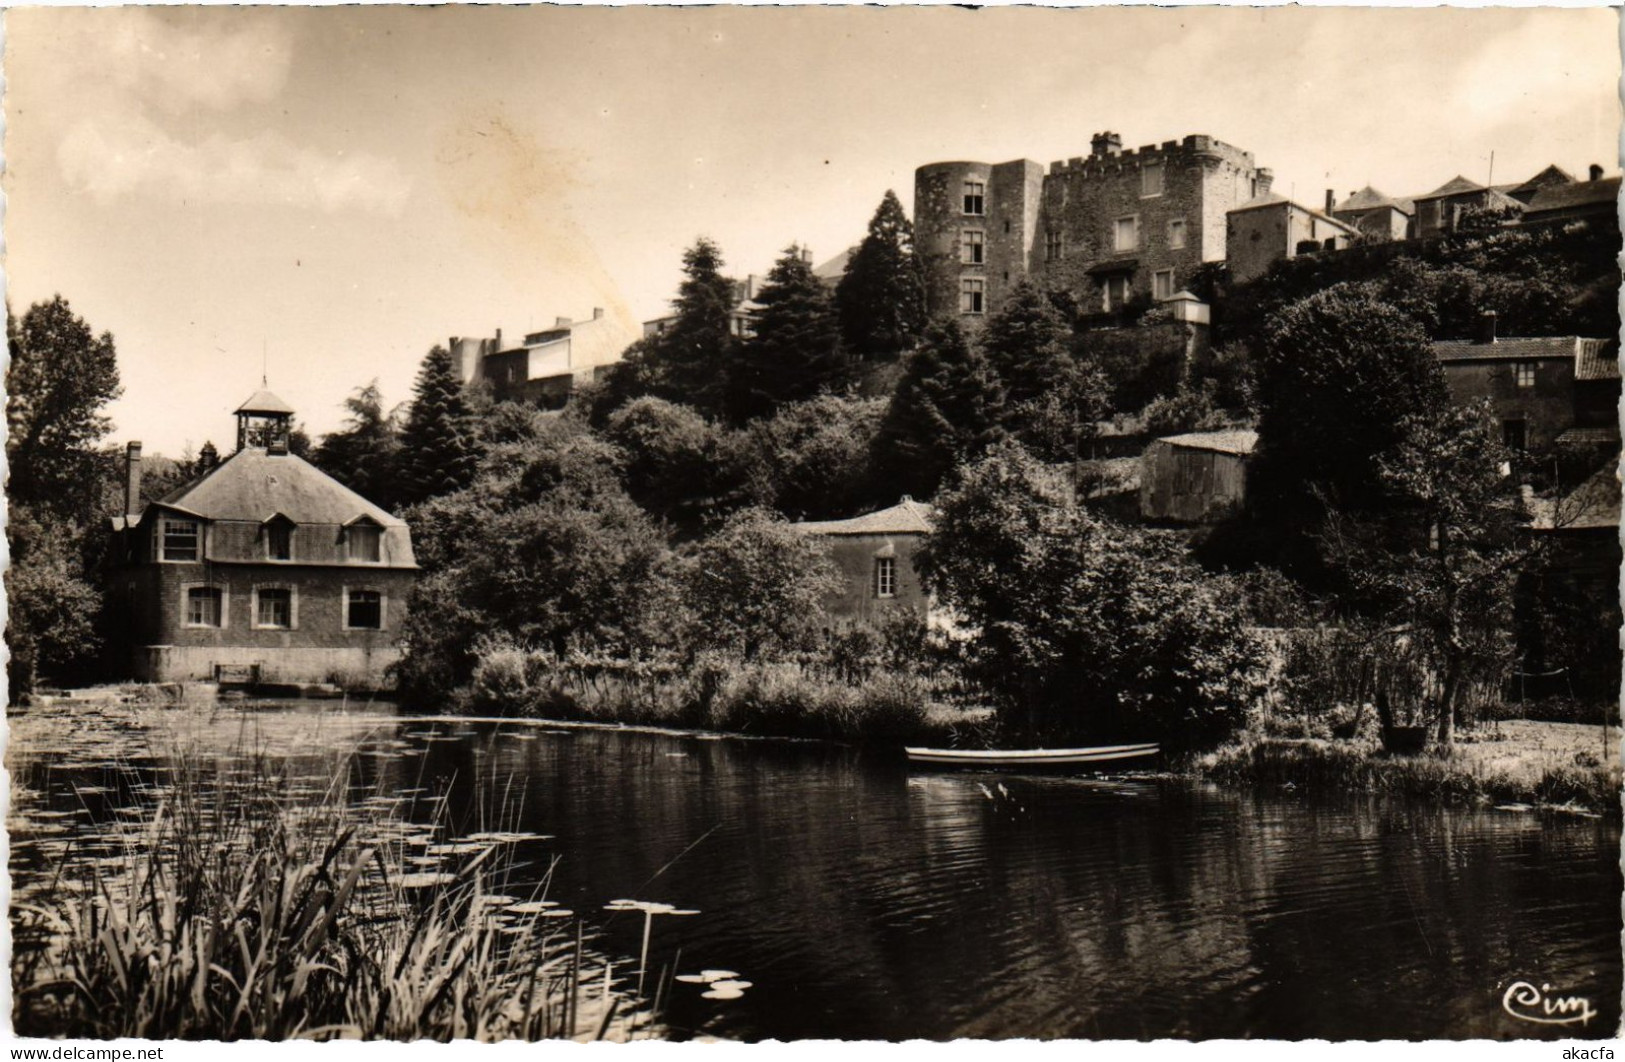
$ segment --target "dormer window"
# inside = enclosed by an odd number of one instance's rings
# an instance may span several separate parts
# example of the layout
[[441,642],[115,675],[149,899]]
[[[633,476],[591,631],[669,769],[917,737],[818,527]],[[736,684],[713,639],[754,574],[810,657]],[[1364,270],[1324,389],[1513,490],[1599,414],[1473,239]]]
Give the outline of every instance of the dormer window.
[[345,551],[347,560],[369,563],[377,563],[381,561],[381,553],[382,527],[370,518],[362,517],[345,527]]
[[262,524],[266,558],[275,561],[288,561],[293,559],[293,533],[295,526],[292,520],[279,514]]
[[194,562],[199,559],[201,542],[200,523],[195,520],[176,517],[165,517],[161,520],[160,537],[161,560],[168,562]]

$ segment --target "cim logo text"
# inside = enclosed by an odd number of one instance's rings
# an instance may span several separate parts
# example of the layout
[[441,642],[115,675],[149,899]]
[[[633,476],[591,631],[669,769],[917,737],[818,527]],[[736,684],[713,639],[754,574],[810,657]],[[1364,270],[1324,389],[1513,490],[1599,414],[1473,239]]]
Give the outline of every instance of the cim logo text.
[[1558,996],[1553,994],[1550,984],[1537,985],[1519,980],[1508,987],[1502,998],[1503,1009],[1510,1015],[1520,1020],[1534,1023],[1554,1025],[1586,1024],[1597,1015],[1587,998],[1575,996]]

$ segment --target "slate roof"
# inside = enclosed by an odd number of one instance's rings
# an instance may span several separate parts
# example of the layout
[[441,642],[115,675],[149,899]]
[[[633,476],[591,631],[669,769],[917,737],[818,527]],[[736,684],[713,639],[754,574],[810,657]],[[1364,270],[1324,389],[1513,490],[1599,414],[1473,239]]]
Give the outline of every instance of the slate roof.
[[1384,207],[1389,207],[1409,213],[1411,204],[1407,201],[1403,206],[1399,200],[1392,198],[1368,185],[1334,207],[1335,212],[1348,212],[1369,210]]
[[[1434,354],[1443,362],[1453,362],[1495,360],[1533,360],[1567,358],[1575,358],[1577,378],[1586,356],[1584,352],[1592,348],[1606,346],[1608,341],[1572,336],[1554,336],[1550,337],[1512,337],[1498,338],[1492,343],[1482,343],[1471,340],[1440,340],[1433,343]],[[1600,357],[1593,353],[1592,359],[1601,362]],[[1599,365],[1597,371],[1606,371]],[[1617,361],[1614,370],[1617,376]]]
[[1592,181],[1579,181],[1569,184],[1544,188],[1527,205],[1526,216],[1539,214],[1543,212],[1564,210],[1618,203],[1622,178],[1616,176]]
[[364,515],[386,528],[406,528],[404,521],[369,501],[294,454],[269,455],[262,449],[246,448],[232,455],[204,476],[173,491],[155,503],[211,520],[262,522],[279,512],[299,525],[320,524],[342,525]]
[[1459,175],[1438,188],[1424,195],[1414,197],[1417,201],[1489,190],[1484,186],[1471,181]]
[[847,264],[857,249],[856,245],[847,249],[813,269],[813,274],[819,279],[827,284],[836,284],[843,278]]
[[245,413],[293,414],[295,410],[283,400],[267,390],[263,389],[257,391],[234,412]]
[[842,520],[810,521],[793,525],[798,529],[811,534],[830,535],[909,534],[926,534],[932,530],[930,522],[932,507],[904,496],[897,505],[874,512]]
[[1548,499],[1536,499],[1532,506],[1533,527],[1538,530],[1562,532],[1612,528],[1619,527],[1621,506],[1621,487],[1615,463],[1611,463],[1599,469],[1558,502]]
[[1268,192],[1246,201],[1229,211],[1227,213],[1235,213],[1277,205],[1286,204],[1291,202],[1287,197],[1275,192]]
[[1236,430],[1192,433],[1165,437],[1158,440],[1180,448],[1202,450],[1243,456],[1253,453],[1259,436],[1255,430]]

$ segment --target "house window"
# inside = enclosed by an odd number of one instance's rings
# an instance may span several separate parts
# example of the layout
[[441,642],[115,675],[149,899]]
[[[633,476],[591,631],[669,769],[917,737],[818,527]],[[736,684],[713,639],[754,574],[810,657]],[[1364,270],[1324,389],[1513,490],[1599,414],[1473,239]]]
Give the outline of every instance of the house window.
[[984,298],[985,286],[983,280],[976,278],[966,278],[961,280],[961,294],[960,307],[961,313],[981,315],[984,311]]
[[294,626],[293,619],[293,590],[284,587],[256,588],[255,593],[255,626],[259,628],[290,629]]
[[1063,256],[1063,245],[1062,234],[1057,231],[1048,231],[1045,238],[1045,261],[1049,262],[1061,260]]
[[276,520],[266,526],[266,547],[268,560],[292,560],[292,524],[283,520]]
[[963,230],[961,244],[961,258],[962,264],[980,265],[984,263],[984,233],[979,230]]
[[162,546],[162,560],[167,561],[195,561],[199,559],[200,536],[200,527],[197,521],[171,518],[164,518],[162,522],[161,532]]
[[1160,196],[1163,192],[1163,166],[1161,162],[1156,162],[1145,165],[1141,170],[1142,186],[1141,197],[1151,197]]
[[378,630],[383,628],[383,600],[381,592],[369,590],[346,590],[345,628],[352,629]]
[[1137,232],[1137,224],[1138,220],[1136,215],[1117,219],[1114,226],[1114,238],[1113,242],[1114,250],[1118,252],[1134,251],[1138,246]]
[[186,592],[186,609],[184,626],[218,628],[223,626],[223,591],[217,587],[189,587]]
[[1516,386],[1521,389],[1535,387],[1535,381],[1536,367],[1534,362],[1520,362],[1515,364],[1515,372]]
[[1109,311],[1126,303],[1129,291],[1129,277],[1123,274],[1106,277],[1103,284],[1103,309]]
[[375,563],[381,561],[381,546],[382,528],[375,524],[363,522],[349,526],[346,531],[346,547],[348,559]]
[[1508,449],[1523,450],[1526,446],[1526,421],[1520,418],[1503,420],[1502,425],[1503,443]]
[[1170,219],[1168,226],[1168,244],[1171,249],[1183,249],[1186,245],[1186,225],[1183,218]]
[[1166,300],[1174,294],[1174,270],[1168,269],[1156,271],[1153,275],[1153,295],[1158,300]]
[[964,215],[979,216],[984,215],[985,195],[985,182],[966,180],[963,186],[963,211]]
[[875,558],[874,571],[874,584],[876,598],[891,598],[896,596],[896,574],[895,559],[888,557]]

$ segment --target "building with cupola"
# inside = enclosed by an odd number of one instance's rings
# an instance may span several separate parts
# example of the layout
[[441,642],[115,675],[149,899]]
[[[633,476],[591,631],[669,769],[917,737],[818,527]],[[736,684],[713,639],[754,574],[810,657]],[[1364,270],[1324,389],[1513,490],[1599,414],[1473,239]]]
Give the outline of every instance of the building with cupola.
[[292,408],[263,389],[237,409],[236,452],[202,470],[197,477],[149,504],[141,504],[141,444],[128,443],[124,515],[114,518],[107,597],[129,676],[144,681],[211,681],[269,684],[337,683],[348,688],[381,688],[388,684],[388,667],[398,660],[406,599],[418,571],[407,524],[289,451]]

